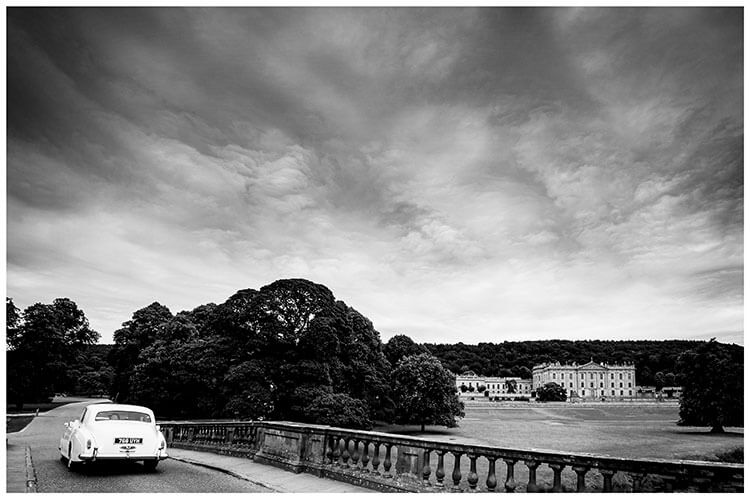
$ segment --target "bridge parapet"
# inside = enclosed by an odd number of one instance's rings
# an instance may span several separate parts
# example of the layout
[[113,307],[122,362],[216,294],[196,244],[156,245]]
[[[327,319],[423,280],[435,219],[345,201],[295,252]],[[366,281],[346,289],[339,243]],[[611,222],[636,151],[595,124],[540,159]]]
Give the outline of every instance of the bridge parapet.
[[651,491],[742,492],[744,485],[744,465],[699,461],[623,458],[581,453],[563,453],[554,451],[514,449],[462,444],[429,439],[290,422],[253,421],[249,422],[173,422],[160,424],[170,446],[246,457],[296,472],[306,472],[382,491],[410,491],[417,492],[456,491],[559,492],[647,492]]

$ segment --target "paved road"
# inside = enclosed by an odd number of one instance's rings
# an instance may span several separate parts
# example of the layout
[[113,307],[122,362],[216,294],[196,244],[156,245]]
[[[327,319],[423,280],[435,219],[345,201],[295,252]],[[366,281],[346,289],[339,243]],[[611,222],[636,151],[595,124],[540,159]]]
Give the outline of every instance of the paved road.
[[260,492],[268,491],[254,484],[220,472],[168,459],[160,463],[155,473],[146,472],[141,463],[123,463],[101,462],[80,471],[71,471],[61,462],[58,447],[64,423],[79,417],[84,407],[93,401],[67,404],[39,416],[22,432],[8,435],[8,445],[22,447],[27,445],[31,447],[37,475],[39,492]]

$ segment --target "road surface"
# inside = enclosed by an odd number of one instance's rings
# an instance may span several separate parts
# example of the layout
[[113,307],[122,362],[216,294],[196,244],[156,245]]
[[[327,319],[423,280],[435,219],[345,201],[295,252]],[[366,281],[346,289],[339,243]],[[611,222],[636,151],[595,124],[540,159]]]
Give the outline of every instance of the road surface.
[[263,492],[268,490],[247,481],[216,471],[168,459],[160,463],[156,471],[152,473],[146,472],[141,463],[123,463],[101,462],[85,467],[80,471],[70,471],[60,459],[58,447],[64,423],[79,417],[84,406],[96,401],[87,401],[68,404],[37,416],[22,432],[8,435],[8,445],[21,447],[30,446],[38,480],[38,492],[114,492],[118,493],[143,492],[212,492]]

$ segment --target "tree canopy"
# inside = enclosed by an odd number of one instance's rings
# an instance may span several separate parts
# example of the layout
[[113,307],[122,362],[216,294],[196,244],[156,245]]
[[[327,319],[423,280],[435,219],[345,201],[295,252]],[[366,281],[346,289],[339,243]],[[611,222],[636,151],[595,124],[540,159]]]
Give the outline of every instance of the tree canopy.
[[8,401],[19,405],[25,401],[43,401],[52,397],[56,391],[68,390],[75,382],[66,366],[79,362],[80,346],[95,343],[99,337],[98,333],[91,329],[83,311],[69,298],[57,298],[50,304],[37,303],[28,307],[21,313],[10,298],[6,300],[8,354],[7,352],[7,371]]
[[420,424],[423,432],[425,425],[442,425],[450,428],[457,426],[457,419],[464,416],[463,403],[459,399],[457,392],[454,375],[444,368],[437,358],[429,354],[424,353],[405,357],[401,360],[394,371],[393,376],[397,411],[395,421],[402,424]]
[[678,366],[683,389],[680,401],[680,425],[701,426],[710,426],[712,432],[723,432],[724,426],[743,426],[744,389],[743,384],[743,352],[717,342],[712,338],[711,340],[680,356]]
[[537,389],[536,394],[537,401],[544,402],[563,401],[567,401],[567,393],[564,387],[554,382],[550,382]]
[[[582,341],[560,340],[535,340],[533,341],[508,341],[500,343],[481,343],[474,345],[459,342],[454,344],[439,344],[427,343],[423,345],[434,355],[439,358],[446,368],[457,374],[470,370],[484,376],[519,377],[526,379],[531,378],[532,370],[535,365],[547,362],[574,363],[582,364],[592,360],[614,364],[635,363],[637,385],[655,385],[655,373],[662,372],[664,376],[669,373],[677,374],[676,363],[680,354],[699,345],[701,341],[673,340],[660,341],[640,340],[586,340]],[[732,345],[732,348],[742,351],[742,347]],[[679,384],[679,378],[674,382]],[[662,382],[667,381],[662,377]]]

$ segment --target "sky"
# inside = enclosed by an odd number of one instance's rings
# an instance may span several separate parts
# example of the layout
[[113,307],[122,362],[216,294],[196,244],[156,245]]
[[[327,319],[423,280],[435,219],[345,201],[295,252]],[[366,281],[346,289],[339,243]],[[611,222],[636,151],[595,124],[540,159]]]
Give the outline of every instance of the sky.
[[238,289],[259,288],[281,278],[305,278],[326,285],[336,296],[371,319],[384,340],[402,333],[419,342],[466,343],[556,339],[709,339],[743,344],[743,9],[646,8],[380,8],[90,9],[8,8],[7,13],[7,293],[19,308],[65,296],[77,302],[105,344],[133,312],[157,300],[175,312],[224,301]]

